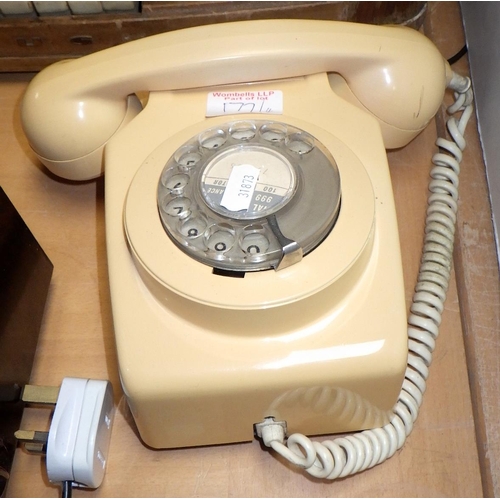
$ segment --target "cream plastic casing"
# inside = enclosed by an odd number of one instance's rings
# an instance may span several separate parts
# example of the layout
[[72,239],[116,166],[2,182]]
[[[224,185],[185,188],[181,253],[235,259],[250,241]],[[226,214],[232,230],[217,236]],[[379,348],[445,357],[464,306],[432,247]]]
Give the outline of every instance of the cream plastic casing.
[[56,175],[75,180],[88,179],[102,174],[102,149],[127,119],[127,96],[139,91],[163,91],[288,78],[325,72],[340,74],[348,87],[337,80],[332,81],[345,98],[377,119],[382,129],[386,148],[401,147],[418,134],[436,112],[441,104],[445,82],[451,78],[450,68],[432,43],[421,34],[409,28],[372,26],[329,21],[279,20],[260,20],[199,27],[161,34],[114,47],[76,60],[59,62],[45,69],[33,79],[24,97],[21,109],[23,127],[32,147],[39,157]]
[[[321,434],[356,430],[385,424],[402,385],[407,355],[405,302],[395,208],[384,148],[403,146],[421,131],[439,108],[451,71],[430,41],[413,30],[330,22],[289,20],[234,23],[190,29],[151,37],[48,68],[32,80],[22,104],[22,124],[32,147],[49,169],[69,179],[89,179],[102,173],[101,157],[104,149],[106,169],[106,228],[111,297],[121,381],[143,441],[153,447],[178,447],[252,440],[254,424],[269,416],[287,420],[289,433]],[[328,149],[338,165],[342,189],[342,206],[333,230],[319,246],[299,263],[277,272],[247,273],[244,279],[213,275],[211,268],[192,259],[176,247],[163,230],[156,206],[156,188],[161,170],[176,148],[199,132],[225,122],[260,116],[224,116],[205,118],[207,91],[282,90],[283,114],[265,117],[305,130]],[[148,104],[142,112],[126,102],[130,93],[150,90]]]
[[[122,384],[143,440],[152,447],[177,447],[252,440],[253,424],[270,415],[287,421],[289,431],[318,434],[353,430],[384,424],[400,390],[405,369],[407,353],[405,304],[396,221],[390,179],[379,127],[373,119],[334,95],[325,74],[271,84],[284,92],[284,114],[272,118],[306,130],[330,150],[338,165],[342,184],[342,206],[336,226],[323,243],[299,263],[284,270],[249,273],[242,279],[214,275],[211,268],[188,257],[168,238],[159,220],[155,193],[161,170],[174,151],[194,134],[222,122],[255,117],[245,115],[204,118],[206,95],[211,89],[152,93],[144,111],[108,144],[106,152],[107,239],[113,312]],[[256,91],[270,88],[268,83],[244,86]]]

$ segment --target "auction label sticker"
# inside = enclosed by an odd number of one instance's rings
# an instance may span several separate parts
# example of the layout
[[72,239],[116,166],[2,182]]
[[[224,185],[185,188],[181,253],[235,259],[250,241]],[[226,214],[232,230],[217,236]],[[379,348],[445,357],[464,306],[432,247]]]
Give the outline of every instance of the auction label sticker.
[[283,114],[283,92],[279,90],[262,90],[258,91],[249,91],[229,92],[220,91],[207,93],[207,103],[206,116],[209,117],[236,114],[252,113],[259,114]]
[[252,165],[243,164],[233,166],[230,176],[221,201],[221,206],[231,211],[248,210],[259,176],[260,170]]

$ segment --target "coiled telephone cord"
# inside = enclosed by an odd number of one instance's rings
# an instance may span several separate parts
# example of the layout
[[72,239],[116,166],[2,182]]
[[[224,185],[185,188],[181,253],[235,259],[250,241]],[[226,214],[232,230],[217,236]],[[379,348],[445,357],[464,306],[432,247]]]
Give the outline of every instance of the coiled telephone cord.
[[274,429],[270,429],[271,437],[265,444],[272,447],[275,451],[294,464],[304,469],[312,476],[331,480],[360,472],[383,462],[401,448],[412,429],[422,401],[443,310],[450,277],[456,219],[460,164],[465,147],[464,132],[472,112],[472,92],[469,79],[454,74],[449,87],[455,91],[455,102],[446,110],[451,114],[462,110],[461,118],[450,117],[447,122],[447,128],[452,140],[439,138],[436,143],[441,151],[434,155],[430,181],[424,245],[419,273],[408,320],[409,352],[404,382],[390,422],[384,426],[321,442],[316,442],[301,434],[292,434],[285,445],[279,435],[273,436]]

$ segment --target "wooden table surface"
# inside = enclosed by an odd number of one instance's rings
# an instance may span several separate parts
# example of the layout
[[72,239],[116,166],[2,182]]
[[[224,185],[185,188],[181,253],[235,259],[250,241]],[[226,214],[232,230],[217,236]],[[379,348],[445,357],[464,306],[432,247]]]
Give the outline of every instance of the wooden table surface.
[[[269,452],[262,450],[258,442],[177,450],[152,450],[141,444],[120,388],[112,327],[105,247],[103,179],[84,183],[69,182],[54,177],[43,168],[30,150],[20,126],[19,107],[23,92],[32,75],[26,74],[0,74],[0,183],[53,263],[54,270],[32,378],[33,384],[58,385],[65,376],[107,378],[113,383],[117,408],[105,481],[99,490],[73,490],[74,497],[140,497],[144,496],[205,497],[401,497],[482,496],[492,491],[492,478],[483,469],[491,464],[478,449],[476,438],[488,446],[488,421],[478,424],[477,393],[469,382],[468,367],[475,362],[464,344],[461,295],[463,275],[457,281],[453,275],[427,389],[419,418],[405,446],[385,463],[361,474],[333,482],[310,479]],[[430,157],[435,150],[436,127],[434,122],[406,148],[388,153],[400,228],[407,302],[411,299],[420,259]],[[7,494],[11,497],[51,497],[60,495],[59,487],[49,484],[42,459],[18,449]],[[40,408],[29,408],[25,414],[23,428],[47,430],[51,411]],[[466,176],[460,188],[475,200],[473,191],[484,197],[484,174],[482,181]],[[475,157],[470,161],[477,170],[482,168],[475,124],[473,120],[467,134]],[[447,9],[451,8],[460,29],[456,8],[431,5],[434,22],[450,22]],[[437,40],[446,56],[459,50],[460,35],[455,39]],[[473,220],[479,210],[487,211],[487,202],[469,209],[468,231],[481,231]],[[478,217],[482,221],[490,215],[486,213]],[[485,281],[492,272],[485,270]],[[464,260],[470,256],[462,252]]]

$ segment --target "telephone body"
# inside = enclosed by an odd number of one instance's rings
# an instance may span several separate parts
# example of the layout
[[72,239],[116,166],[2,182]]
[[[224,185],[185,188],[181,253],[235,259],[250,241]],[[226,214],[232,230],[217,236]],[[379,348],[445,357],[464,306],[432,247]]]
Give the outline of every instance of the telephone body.
[[[450,73],[447,64],[429,40],[411,29],[319,21],[272,20],[231,23],[183,30],[136,41],[70,62],[55,64],[32,81],[22,105],[23,126],[34,150],[53,173],[72,179],[95,178],[106,165],[106,231],[111,298],[121,383],[144,443],[156,448],[192,446],[252,440],[254,425],[269,416],[286,421],[290,433],[325,434],[370,428],[386,424],[402,385],[407,360],[406,307],[395,209],[385,149],[404,146],[424,128],[440,106]],[[259,105],[254,96],[268,98],[277,93],[282,99],[267,112],[245,112]],[[227,190],[234,198],[246,188],[252,200],[237,210],[223,196]],[[132,94],[149,91],[145,107]],[[208,111],[208,95],[223,111]],[[257,181],[243,184],[257,169]]]

